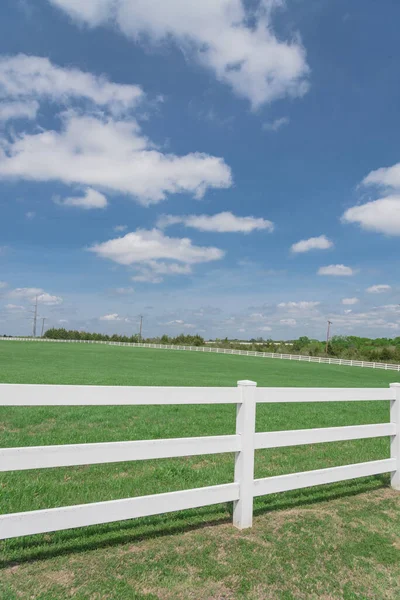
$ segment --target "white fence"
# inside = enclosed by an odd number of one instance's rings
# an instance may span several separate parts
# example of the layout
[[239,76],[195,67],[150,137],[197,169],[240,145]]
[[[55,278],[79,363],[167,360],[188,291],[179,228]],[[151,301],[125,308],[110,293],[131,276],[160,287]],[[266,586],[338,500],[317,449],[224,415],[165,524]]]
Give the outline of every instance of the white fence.
[[232,355],[251,356],[265,358],[274,358],[323,364],[364,367],[396,371],[400,372],[400,365],[375,362],[361,361],[342,359],[318,357],[277,353],[273,353],[222,348],[218,348],[207,346],[184,346],[157,344],[135,343],[105,341],[85,340],[69,340],[38,338],[0,338],[0,340],[11,341],[19,341],[69,343],[98,344],[120,346],[175,350],[201,352],[207,352]]
[[[135,387],[23,385],[0,384],[0,406],[72,406],[200,404],[233,404],[237,405],[236,434],[222,436],[168,439],[0,449],[0,471],[12,471],[186,456],[235,452],[234,483],[147,496],[3,515],[0,516],[0,540],[15,537],[112,522],[232,501],[234,505],[233,524],[240,529],[251,527],[253,515],[253,497],[390,472],[393,489],[400,490],[400,384],[393,384],[388,388],[257,388],[254,381],[240,381],[237,388]],[[259,449],[378,437],[391,436],[391,457],[387,459],[259,479],[254,479],[254,462],[255,450]],[[256,403],[358,401],[372,401],[391,400],[390,423],[329,428],[255,433]]]

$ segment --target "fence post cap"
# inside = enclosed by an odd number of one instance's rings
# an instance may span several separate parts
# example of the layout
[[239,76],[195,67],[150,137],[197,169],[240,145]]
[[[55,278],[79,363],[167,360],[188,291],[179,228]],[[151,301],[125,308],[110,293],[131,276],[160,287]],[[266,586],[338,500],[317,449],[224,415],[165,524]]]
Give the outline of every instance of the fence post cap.
[[257,386],[257,383],[253,381],[249,380],[242,380],[237,382],[237,385],[244,386]]

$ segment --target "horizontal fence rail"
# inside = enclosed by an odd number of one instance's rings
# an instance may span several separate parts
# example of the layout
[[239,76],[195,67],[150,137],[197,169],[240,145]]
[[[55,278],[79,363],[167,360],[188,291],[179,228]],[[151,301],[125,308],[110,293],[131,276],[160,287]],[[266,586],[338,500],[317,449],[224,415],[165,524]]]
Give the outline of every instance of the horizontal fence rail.
[[135,347],[155,349],[174,350],[211,353],[233,355],[250,356],[264,358],[271,358],[304,362],[323,364],[347,366],[352,366],[396,371],[400,372],[400,364],[395,364],[333,358],[317,357],[279,353],[273,353],[245,350],[239,350],[227,348],[219,348],[212,346],[184,346],[160,344],[135,343],[91,340],[72,340],[41,338],[0,337],[0,341],[25,341],[34,342],[67,343],[94,344],[128,347]]
[[[197,404],[236,404],[236,434],[217,436],[32,447],[0,448],[0,471],[5,472],[83,465],[235,452],[234,482],[221,485],[118,500],[0,515],[0,539],[5,539],[91,525],[107,523],[233,501],[233,524],[240,529],[252,526],[254,497],[390,472],[392,488],[400,491],[400,384],[393,384],[387,388],[257,388],[255,382],[241,380],[236,388],[114,387],[106,386],[64,386],[0,384],[0,406],[73,406]],[[258,479],[254,479],[254,458],[255,450],[378,437],[390,436],[390,458],[374,461]],[[374,401],[390,400],[390,423],[298,430],[278,431],[255,433],[256,403],[315,402]]]

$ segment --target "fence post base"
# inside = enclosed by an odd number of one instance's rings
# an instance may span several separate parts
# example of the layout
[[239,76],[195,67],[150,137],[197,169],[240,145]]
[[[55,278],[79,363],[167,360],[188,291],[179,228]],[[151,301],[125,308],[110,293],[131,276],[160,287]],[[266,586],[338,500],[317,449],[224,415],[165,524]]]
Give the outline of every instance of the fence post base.
[[397,463],[396,471],[392,472],[391,477],[391,485],[394,490],[400,491],[400,383],[394,383],[390,385],[393,392],[393,399],[391,400],[390,411],[390,421],[396,425],[396,434],[391,437],[391,458],[396,459]]
[[234,502],[233,517],[233,525],[239,529],[244,529],[252,526],[253,514],[254,461],[254,440],[255,430],[256,408],[255,389],[257,385],[256,382],[246,380],[237,382],[241,395],[240,402],[237,406],[236,429],[236,434],[241,436],[241,450],[235,454],[235,466],[234,481],[240,484],[240,490],[239,500]]

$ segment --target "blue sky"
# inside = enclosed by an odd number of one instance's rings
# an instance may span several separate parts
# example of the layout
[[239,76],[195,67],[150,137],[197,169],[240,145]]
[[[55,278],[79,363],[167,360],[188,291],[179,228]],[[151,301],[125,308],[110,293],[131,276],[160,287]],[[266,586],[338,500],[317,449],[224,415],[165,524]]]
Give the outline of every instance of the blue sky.
[[366,0],[361,4],[329,0],[203,0],[165,0],[162,4],[148,0],[3,0],[0,11],[0,333],[19,334],[31,333],[30,312],[35,296],[48,325],[129,334],[137,331],[138,314],[144,314],[144,336],[199,332],[206,337],[289,338],[305,335],[323,338],[328,317],[333,321],[333,333],[391,337],[400,335],[399,284],[400,189],[398,40],[399,2]]

